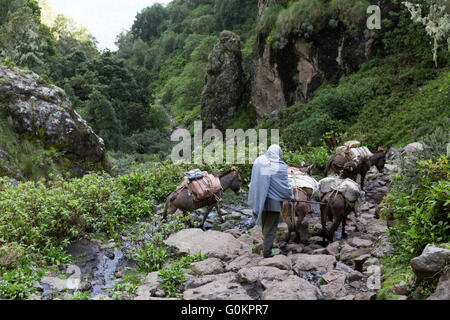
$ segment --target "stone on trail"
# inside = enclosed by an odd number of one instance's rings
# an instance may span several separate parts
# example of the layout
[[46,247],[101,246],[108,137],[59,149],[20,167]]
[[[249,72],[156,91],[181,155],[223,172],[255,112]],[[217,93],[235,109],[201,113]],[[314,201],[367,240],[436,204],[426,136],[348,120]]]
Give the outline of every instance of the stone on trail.
[[348,242],[350,245],[357,248],[368,247],[372,246],[373,242],[369,240],[358,238],[351,238]]
[[201,275],[214,274],[223,273],[224,271],[224,266],[221,260],[217,258],[209,258],[205,260],[193,263],[192,264],[192,269],[196,274]]
[[226,273],[227,272],[231,271],[236,272],[245,267],[250,267],[257,266],[260,260],[264,259],[263,258],[262,256],[255,254],[249,254],[245,255],[239,256],[230,262],[226,264],[225,269]]
[[328,253],[334,256],[336,256],[339,252],[340,245],[339,241],[335,241],[327,246],[326,249]]
[[293,269],[296,270],[303,270],[308,271],[313,270],[324,273],[333,270],[336,263],[335,257],[330,255],[316,255],[300,254],[296,254],[291,256],[292,261],[294,266]]
[[260,266],[266,266],[275,267],[284,270],[291,270],[292,268],[292,263],[291,259],[286,256],[282,255],[277,255],[273,257],[260,260],[258,264]]
[[248,295],[244,287],[239,283],[235,273],[230,272],[210,277],[212,281],[204,283],[203,285],[189,288],[183,292],[183,300],[228,300],[238,295],[241,297]]
[[163,242],[169,246],[175,248],[176,252],[180,254],[195,254],[200,252],[210,257],[214,257],[225,260],[231,259],[241,248],[241,243],[230,234],[211,230],[205,232],[200,229],[184,229],[170,236]]
[[347,296],[347,292],[345,288],[346,273],[345,272],[333,270],[333,271],[328,272],[321,277],[328,283],[319,287],[323,295],[326,300],[333,300]]
[[320,293],[317,287],[314,286],[307,281],[303,279],[296,276],[292,276],[280,282],[276,282],[270,285],[264,292],[260,300],[318,300],[320,297]]
[[267,266],[255,266],[257,267],[245,268],[241,269],[237,274],[239,281],[243,283],[250,283],[248,284],[254,283],[259,280],[263,287],[268,287],[272,282],[276,282],[283,281],[289,277],[291,273],[289,271]]

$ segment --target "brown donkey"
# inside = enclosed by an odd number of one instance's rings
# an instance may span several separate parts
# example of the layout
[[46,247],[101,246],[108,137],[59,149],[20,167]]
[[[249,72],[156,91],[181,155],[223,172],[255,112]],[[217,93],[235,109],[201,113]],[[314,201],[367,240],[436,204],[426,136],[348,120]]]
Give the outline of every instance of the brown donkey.
[[361,190],[364,190],[364,185],[365,177],[371,166],[376,166],[379,172],[383,172],[386,159],[386,151],[380,151],[374,154],[370,159],[363,161],[353,160],[349,155],[337,154],[332,156],[328,161],[324,171],[324,176],[327,177],[330,167],[334,174],[340,175],[343,179],[349,178],[356,182],[357,175],[360,174],[361,176]]
[[163,214],[163,220],[165,220],[168,214],[173,214],[178,208],[184,212],[182,213],[193,211],[208,206],[202,221],[201,228],[202,228],[211,210],[215,207],[222,223],[224,222],[218,203],[218,199],[222,198],[222,194],[229,188],[237,194],[240,192],[241,182],[240,172],[234,168],[232,169],[222,174],[219,178],[223,190],[217,193],[213,197],[202,200],[196,200],[188,188],[184,187],[178,189],[170,194],[167,198]]
[[[335,191],[332,191],[325,194],[322,198],[320,206],[321,212],[321,219],[322,229],[321,233],[324,242],[329,241],[330,243],[333,242],[334,234],[340,224],[342,223],[342,237],[346,239],[345,227],[348,214],[353,210],[348,204],[346,200],[343,195]],[[327,228],[326,223],[328,219],[333,222],[329,230]]]

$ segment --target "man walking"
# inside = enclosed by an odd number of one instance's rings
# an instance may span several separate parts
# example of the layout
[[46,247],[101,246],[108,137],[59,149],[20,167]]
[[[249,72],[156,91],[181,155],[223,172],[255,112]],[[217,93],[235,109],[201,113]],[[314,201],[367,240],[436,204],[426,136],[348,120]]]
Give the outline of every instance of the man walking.
[[272,256],[272,249],[282,208],[282,201],[290,201],[294,198],[291,186],[288,179],[287,166],[281,159],[281,148],[277,145],[271,145],[266,154],[257,158],[253,164],[251,180],[249,188],[248,204],[257,216],[256,224],[261,224],[264,241],[263,256],[267,258]]

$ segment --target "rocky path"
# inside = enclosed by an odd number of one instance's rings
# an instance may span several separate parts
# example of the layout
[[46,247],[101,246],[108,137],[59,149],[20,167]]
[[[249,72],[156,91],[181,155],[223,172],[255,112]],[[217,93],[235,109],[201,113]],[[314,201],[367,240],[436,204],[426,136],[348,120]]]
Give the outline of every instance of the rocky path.
[[[382,270],[378,258],[392,254],[393,249],[383,232],[387,229],[386,221],[379,220],[378,204],[388,191],[390,174],[379,174],[375,169],[369,173],[366,185],[367,197],[357,216],[350,214],[347,224],[348,239],[341,239],[340,229],[335,236],[335,241],[325,247],[321,246],[322,237],[308,237],[308,244],[300,244],[283,241],[287,228],[286,223],[280,223],[278,237],[274,244],[275,257],[264,259],[260,253],[262,249],[262,237],[261,228],[257,226],[247,230],[235,221],[249,221],[252,212],[244,207],[227,212],[227,222],[221,225],[222,231],[210,230],[206,232],[199,229],[185,229],[169,237],[165,243],[173,248],[180,254],[195,253],[200,251],[208,256],[206,260],[192,264],[193,274],[185,273],[187,280],[182,295],[183,299],[206,300],[238,299],[255,300],[261,299],[310,300],[322,299],[329,300],[374,300],[381,285]],[[157,280],[158,272],[149,274],[137,292],[136,300],[161,299],[161,289]],[[305,224],[309,225],[309,234],[321,229],[318,211],[305,217]],[[389,173],[395,172],[395,166],[387,166]]]
[[[226,222],[218,225],[217,213],[212,212],[205,226],[211,229],[205,232],[199,229],[185,229],[170,236],[165,242],[179,254],[202,252],[208,256],[206,260],[192,264],[192,271],[184,273],[187,281],[182,291],[182,298],[187,300],[194,299],[206,300],[239,299],[257,300],[262,299],[309,300],[317,299],[334,300],[374,300],[381,285],[382,270],[378,259],[392,253],[393,249],[383,232],[387,229],[386,221],[378,219],[379,214],[378,205],[389,189],[390,174],[395,173],[396,167],[387,165],[384,174],[379,174],[375,168],[367,175],[366,190],[366,200],[357,214],[350,214],[346,229],[349,238],[343,239],[339,228],[336,233],[334,242],[323,247],[321,237],[311,236],[321,229],[318,205],[312,214],[308,214],[303,223],[303,233],[307,239],[306,243],[285,242],[287,224],[280,222],[274,246],[275,254],[273,258],[263,259],[261,254],[263,240],[260,226],[255,226],[251,210],[240,203],[245,197],[236,203],[221,203]],[[32,295],[31,299],[72,299],[74,285],[97,299],[111,299],[115,284],[121,284],[122,270],[133,265],[113,241],[106,244],[98,240],[81,240],[67,248],[74,258],[74,265],[63,265],[34,285],[41,291],[41,295]],[[167,294],[160,286],[157,271],[147,275],[134,294],[124,293],[121,298],[138,300],[165,299]],[[75,282],[78,276],[82,282],[73,283],[72,276]]]

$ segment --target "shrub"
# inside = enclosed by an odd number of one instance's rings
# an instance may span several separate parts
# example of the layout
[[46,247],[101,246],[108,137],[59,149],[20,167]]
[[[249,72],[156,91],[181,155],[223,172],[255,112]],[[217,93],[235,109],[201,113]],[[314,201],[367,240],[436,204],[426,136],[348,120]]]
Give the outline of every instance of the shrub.
[[[450,169],[445,149],[449,140],[447,134],[439,130],[434,134],[424,139],[424,149],[417,152],[401,163],[402,172],[393,182],[393,188],[385,200],[386,204],[382,210],[383,215],[393,211],[394,217],[399,220],[389,231],[392,241],[398,245],[400,254],[415,255],[420,254],[427,243],[445,243],[449,241],[450,202],[448,201],[450,194]],[[445,142],[440,141],[446,136]]]

